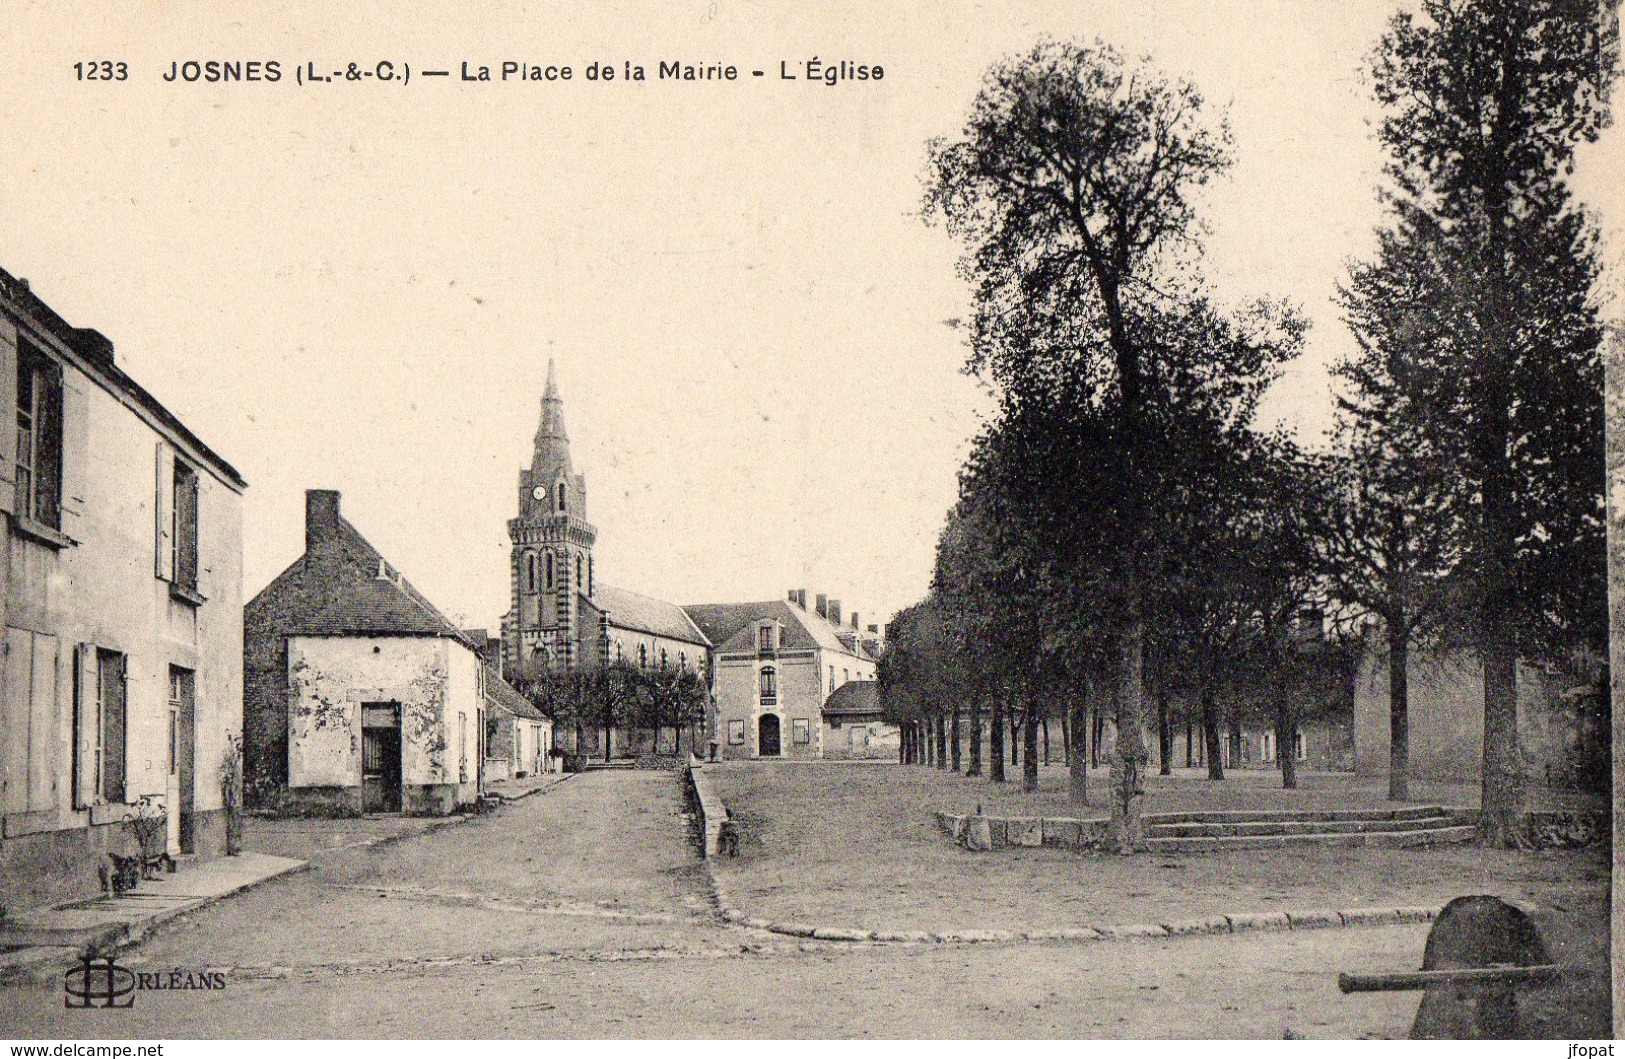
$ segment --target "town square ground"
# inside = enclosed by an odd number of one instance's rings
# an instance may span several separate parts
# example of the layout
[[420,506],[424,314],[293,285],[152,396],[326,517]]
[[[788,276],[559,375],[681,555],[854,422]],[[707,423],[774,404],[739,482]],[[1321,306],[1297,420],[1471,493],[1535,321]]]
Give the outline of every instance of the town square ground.
[[[1152,939],[1028,940],[1023,934],[1178,917],[1382,905],[1435,907],[1459,893],[1496,893],[1537,907],[1555,958],[1569,970],[1562,984],[1531,996],[1524,1013],[1529,1032],[1545,1037],[1599,1037],[1608,1033],[1607,853],[1595,850],[1501,853],[1465,846],[1410,850],[1263,850],[1124,858],[1047,848],[972,853],[955,847],[935,824],[933,809],[1016,804],[1036,797],[916,766],[739,764],[717,770],[718,785],[743,827],[740,856],[706,862],[697,857],[679,773],[634,770],[577,774],[491,813],[443,825],[389,817],[351,821],[255,821],[250,846],[311,861],[310,867],[174,920],[118,959],[131,969],[220,968],[227,988],[208,992],[141,992],[128,1010],[65,1010],[60,977],[20,976],[0,986],[0,1038],[163,1037],[1402,1037],[1416,1011],[1417,993],[1341,995],[1337,972],[1416,969],[1428,928],[1425,922]],[[721,920],[715,884],[749,917],[917,933],[932,940],[848,942],[789,936]],[[1224,785],[1224,798],[1265,800],[1282,796],[1242,780]],[[1303,797],[1362,798],[1357,787],[1316,794],[1313,776]]]

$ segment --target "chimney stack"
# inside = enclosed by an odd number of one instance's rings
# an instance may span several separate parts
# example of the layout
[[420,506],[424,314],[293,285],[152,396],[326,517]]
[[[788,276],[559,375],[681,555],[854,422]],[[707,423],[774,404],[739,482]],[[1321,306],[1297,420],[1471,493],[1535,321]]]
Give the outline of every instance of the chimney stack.
[[806,609],[806,589],[790,589],[788,592],[788,600],[802,610]]
[[827,620],[832,624],[837,626],[841,625],[842,619],[841,601],[837,599],[830,599],[828,602],[828,611]]
[[855,630],[860,629],[860,619],[859,612],[854,611],[851,615],[850,618],[851,627]]
[[828,612],[828,598],[826,594],[820,593],[815,596],[816,613],[821,617],[827,618]]
[[340,492],[333,490],[306,490],[305,549],[307,553],[317,549],[322,543],[337,538],[340,519]]

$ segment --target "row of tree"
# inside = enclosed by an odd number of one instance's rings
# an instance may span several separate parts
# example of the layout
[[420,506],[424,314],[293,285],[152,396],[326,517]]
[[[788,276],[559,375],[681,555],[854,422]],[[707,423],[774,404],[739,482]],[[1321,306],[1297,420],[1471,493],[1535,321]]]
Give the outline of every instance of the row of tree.
[[555,670],[516,683],[516,689],[553,719],[556,731],[573,731],[577,754],[587,743],[586,732],[600,733],[606,761],[611,753],[611,731],[652,731],[657,748],[662,731],[672,730],[676,744],[683,729],[692,730],[705,722],[710,699],[709,687],[703,674],[685,667],[642,668],[619,659],[602,666]]
[[1200,722],[1216,777],[1225,713],[1262,709],[1284,749],[1330,676],[1347,669],[1348,642],[1305,644],[1304,612],[1330,610],[1345,631],[1361,620],[1380,622],[1390,650],[1394,798],[1406,797],[1407,650],[1420,643],[1475,649],[1484,667],[1483,832],[1493,844],[1515,843],[1522,797],[1516,728],[1516,666],[1602,642],[1604,605],[1602,414],[1595,230],[1566,183],[1575,148],[1603,126],[1615,59],[1596,3],[1585,0],[1424,0],[1419,13],[1394,16],[1370,63],[1389,161],[1382,194],[1388,212],[1373,259],[1353,264],[1339,295],[1359,352],[1336,366],[1338,421],[1330,451],[1313,451],[1259,422],[1259,400],[1302,349],[1307,325],[1294,308],[1266,298],[1237,309],[1223,304],[1203,273],[1197,193],[1233,162],[1228,123],[1210,115],[1198,90],[1106,45],[1047,42],[991,68],[960,136],[933,142],[925,214],[965,245],[960,268],[972,291],[967,370],[990,385],[999,410],[975,443],[940,542],[931,598],[895,626],[880,689],[895,721],[942,715],[990,710],[994,779],[1002,778],[1002,714],[1024,717],[1026,781],[1034,785],[1038,720],[1053,708],[1069,719],[1075,797],[1085,797],[1080,720],[1092,698],[1107,701],[1116,736],[1109,766],[1114,843],[1140,849],[1147,701],[1155,701],[1166,763],[1170,701]]

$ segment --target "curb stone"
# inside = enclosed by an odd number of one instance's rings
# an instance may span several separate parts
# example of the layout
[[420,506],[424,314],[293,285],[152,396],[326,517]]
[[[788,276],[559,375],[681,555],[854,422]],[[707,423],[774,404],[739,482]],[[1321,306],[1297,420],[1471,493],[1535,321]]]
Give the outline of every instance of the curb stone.
[[1173,921],[1160,924],[1169,936],[1208,935],[1232,932],[1231,922],[1227,917],[1220,915],[1196,919]]
[[1291,930],[1341,927],[1345,924],[1337,911],[1320,910],[1300,912],[1288,912]]
[[1236,933],[1255,931],[1290,930],[1291,924],[1288,912],[1276,912],[1274,913],[1255,913],[1226,916],[1230,924],[1231,932]]
[[1102,938],[1165,937],[1169,937],[1169,930],[1160,924],[1131,924],[1127,925],[1098,925],[1093,928]]

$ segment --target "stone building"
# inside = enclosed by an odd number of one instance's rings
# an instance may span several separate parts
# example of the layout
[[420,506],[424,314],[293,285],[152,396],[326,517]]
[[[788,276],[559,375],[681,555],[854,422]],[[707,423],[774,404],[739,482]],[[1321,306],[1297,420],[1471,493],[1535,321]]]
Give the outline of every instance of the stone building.
[[341,516],[338,492],[311,489],[306,495],[305,553],[249,602],[244,614],[244,668],[245,776],[254,806],[291,811],[449,813],[478,799],[482,771],[486,669],[473,642],[433,606]]
[[242,731],[242,477],[120,368],[110,342],[95,330],[72,327],[17,279],[0,270],[0,404],[8,419],[0,437],[0,627],[0,906],[16,910],[97,893],[104,851],[133,853],[132,813],[164,811],[170,853],[206,857],[225,851],[220,769],[230,741]]
[[721,757],[815,759],[826,756],[823,705],[831,693],[848,682],[876,680],[877,643],[841,627],[841,602],[818,595],[814,612],[807,609],[805,590],[792,590],[785,601],[687,606],[687,614],[713,644],[714,737]]
[[[599,532],[587,519],[586,478],[574,471],[554,367],[550,363],[531,465],[519,473],[518,514],[510,523],[510,609],[501,621],[502,673],[516,683],[551,672],[623,662],[647,669],[685,669],[704,675],[709,669],[710,643],[678,605],[606,585],[597,575],[592,550]],[[590,728],[563,728],[555,734],[560,748],[589,755],[626,756],[651,749],[655,734],[609,730],[610,747],[601,744],[603,734]],[[685,741],[691,745],[697,733],[689,732]]]
[[822,736],[823,756],[832,759],[868,759],[897,760],[901,736],[898,727],[885,721],[878,694],[878,684],[872,680],[855,680],[839,687],[826,698],[822,708],[824,728]]
[[493,669],[487,667],[485,677],[486,713],[485,762],[484,774],[486,782],[496,782],[556,771],[553,750],[553,721],[509,684]]

